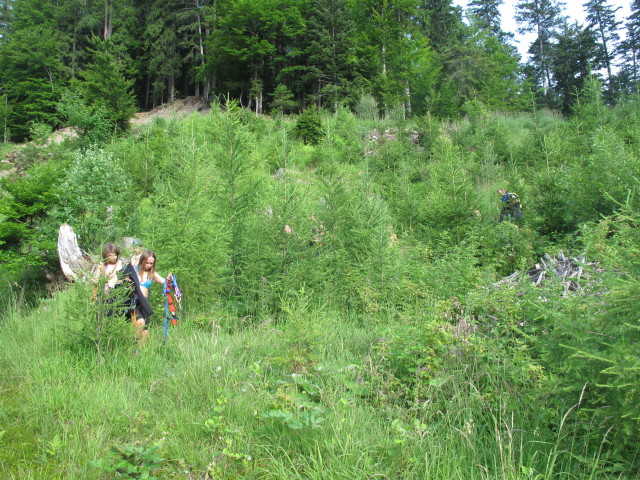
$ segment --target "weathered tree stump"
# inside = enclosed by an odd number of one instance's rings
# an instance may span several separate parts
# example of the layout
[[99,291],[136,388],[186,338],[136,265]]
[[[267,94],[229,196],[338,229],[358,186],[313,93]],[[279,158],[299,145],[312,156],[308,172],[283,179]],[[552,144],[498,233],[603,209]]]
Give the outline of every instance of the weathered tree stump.
[[90,272],[93,264],[89,255],[84,252],[79,248],[76,235],[71,226],[67,224],[60,225],[58,240],[58,255],[61,267],[64,274],[68,281],[74,282],[86,278]]

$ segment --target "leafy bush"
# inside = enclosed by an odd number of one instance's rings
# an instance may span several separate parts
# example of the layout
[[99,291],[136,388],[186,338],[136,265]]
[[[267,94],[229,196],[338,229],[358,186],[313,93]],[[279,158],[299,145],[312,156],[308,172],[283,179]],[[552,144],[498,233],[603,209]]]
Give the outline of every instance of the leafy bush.
[[45,145],[51,134],[52,130],[51,126],[45,123],[37,122],[32,122],[30,129],[30,135],[31,139],[35,144],[40,145]]
[[78,129],[80,135],[87,145],[94,145],[99,144],[107,140],[113,132],[113,123],[108,117],[106,111],[102,108],[97,108],[93,109],[89,108],[83,99],[76,92],[66,91],[62,96],[57,105],[57,110],[64,119],[64,124]]
[[407,400],[425,398],[430,382],[434,380],[454,354],[453,347],[458,343],[453,336],[448,328],[440,322],[422,318],[403,322],[386,329],[382,341],[376,346],[375,357],[379,361],[383,374],[391,377],[390,392],[399,398]]
[[492,265],[498,275],[502,277],[510,275],[516,271],[528,269],[534,262],[536,249],[537,235],[532,229],[525,226],[521,227],[507,221],[486,228],[479,240],[484,248],[481,249],[482,260],[485,265]]
[[85,246],[95,250],[107,237],[126,230],[130,216],[131,198],[130,184],[124,172],[113,155],[102,150],[90,149],[76,152],[60,189],[58,207],[50,214],[61,223],[65,222],[71,224]]
[[119,447],[115,446],[110,449],[110,459],[102,459],[94,463],[94,466],[107,473],[114,474],[121,478],[157,480],[159,478],[153,474],[154,470],[162,466],[164,459],[157,453],[163,445],[158,444],[148,447],[141,445],[128,445],[124,447]]

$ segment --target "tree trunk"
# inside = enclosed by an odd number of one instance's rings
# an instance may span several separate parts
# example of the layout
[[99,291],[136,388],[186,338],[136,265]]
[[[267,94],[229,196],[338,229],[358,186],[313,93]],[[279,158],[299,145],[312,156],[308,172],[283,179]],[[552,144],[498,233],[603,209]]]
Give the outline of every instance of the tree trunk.
[[77,243],[77,238],[71,226],[67,224],[62,224],[59,229],[58,242],[58,255],[62,271],[68,281],[75,281],[87,275],[90,270],[91,264],[88,260],[88,256],[80,249]]
[[412,110],[411,99],[411,91],[407,81],[405,81],[406,85],[405,86],[405,99],[406,97],[405,104],[405,109],[406,115],[410,117],[411,115]]
[[3,123],[4,121],[3,130],[3,142],[7,144],[9,140],[8,135],[8,124],[7,126],[8,118],[8,96],[5,92],[4,97],[4,101],[5,105],[4,112],[4,116]]
[[104,27],[103,38],[105,41],[111,38],[112,33],[113,23],[112,25],[113,19],[113,0],[105,0],[105,10]]
[[[202,28],[202,24],[199,7],[199,0],[196,0],[196,6],[198,25],[198,34],[200,61],[201,66],[204,70],[205,62],[205,55],[203,37]],[[204,98],[208,99],[209,91],[209,82],[208,75],[205,74],[203,81],[204,87]],[[197,87],[196,96],[200,98],[200,83],[196,82]]]
[[168,98],[167,102],[170,103],[174,101],[175,97],[175,74],[171,73],[168,80]]

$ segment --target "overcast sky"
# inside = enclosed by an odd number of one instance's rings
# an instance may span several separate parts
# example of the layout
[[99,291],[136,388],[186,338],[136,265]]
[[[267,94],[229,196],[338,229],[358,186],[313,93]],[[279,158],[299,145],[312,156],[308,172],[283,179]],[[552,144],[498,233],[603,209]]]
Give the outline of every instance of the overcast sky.
[[[519,0],[504,0],[504,4],[500,7],[502,24],[502,29],[515,35],[514,40],[524,61],[529,46],[535,38],[533,34],[521,35],[517,33],[518,26],[515,21],[515,5]],[[586,16],[583,4],[587,1],[575,0],[566,0],[563,14],[568,17],[571,24],[575,20],[583,24]],[[613,7],[621,7],[616,14],[617,20],[625,23],[627,18],[630,14],[630,6],[631,0],[609,0],[607,3]],[[453,0],[453,4],[461,6],[466,10],[467,0]],[[619,33],[622,39],[624,37],[624,24]]]

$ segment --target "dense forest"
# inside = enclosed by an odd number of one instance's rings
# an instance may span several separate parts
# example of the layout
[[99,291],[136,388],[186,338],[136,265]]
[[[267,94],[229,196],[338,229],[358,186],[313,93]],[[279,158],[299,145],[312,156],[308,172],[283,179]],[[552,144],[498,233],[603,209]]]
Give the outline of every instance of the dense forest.
[[185,0],[138,1],[130,0],[8,0],[0,2],[0,116],[5,139],[24,139],[34,122],[54,126],[91,120],[77,118],[80,114],[106,117],[114,128],[126,128],[127,117],[136,110],[147,110],[179,98],[228,96],[258,113],[275,111],[298,112],[312,105],[335,110],[340,103],[354,107],[369,94],[377,100],[382,114],[451,116],[459,114],[466,100],[479,100],[494,110],[530,110],[536,107],[549,107],[569,113],[577,92],[590,74],[600,71],[608,104],[638,89],[640,41],[640,3],[632,1],[630,18],[620,19],[607,0],[590,0],[583,5],[587,14],[586,24],[569,23],[558,0],[519,0],[515,10],[520,32],[534,32],[535,39],[529,48],[530,59],[522,64],[513,43],[514,33],[501,31],[500,0],[472,0],[465,14],[449,0]]
[[[527,64],[521,64],[509,33],[499,29],[499,0],[471,1],[465,16],[447,0],[357,1],[352,0],[174,1],[15,0],[0,3],[0,111],[5,139],[0,151],[0,479],[307,479],[636,479],[640,474],[640,207],[640,105],[636,70],[639,0],[623,25],[605,1],[588,1],[588,25],[567,25],[559,2],[544,0],[517,3],[520,26],[537,34]],[[111,315],[125,288],[106,290],[97,278],[103,244],[118,243],[125,263],[136,245],[156,252],[158,273],[175,276],[183,293],[178,323],[163,334],[165,302],[160,285],[151,286],[151,318],[146,343],[121,315]],[[61,276],[57,240],[63,223],[71,225],[88,264],[73,282]],[[519,196],[522,215],[504,216],[502,189]]]

